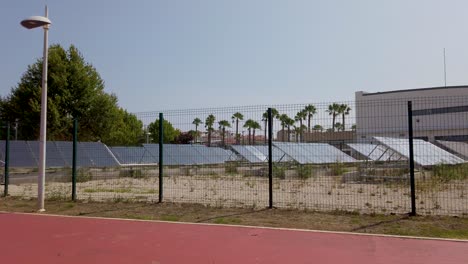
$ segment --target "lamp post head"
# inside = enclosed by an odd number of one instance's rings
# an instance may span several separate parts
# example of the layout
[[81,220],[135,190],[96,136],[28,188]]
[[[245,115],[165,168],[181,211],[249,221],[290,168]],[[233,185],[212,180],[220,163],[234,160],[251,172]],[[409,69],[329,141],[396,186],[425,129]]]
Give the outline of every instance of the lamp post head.
[[21,20],[21,25],[26,28],[29,29],[37,28],[38,27],[47,26],[51,24],[51,22],[47,17],[39,16],[32,16],[28,18],[22,21]]

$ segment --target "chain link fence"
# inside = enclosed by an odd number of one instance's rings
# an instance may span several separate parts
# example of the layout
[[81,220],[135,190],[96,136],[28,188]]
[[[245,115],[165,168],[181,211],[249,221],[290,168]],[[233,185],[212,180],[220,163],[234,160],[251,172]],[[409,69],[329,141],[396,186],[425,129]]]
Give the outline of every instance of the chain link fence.
[[[76,199],[96,201],[197,203],[209,206],[258,208],[271,207],[325,211],[347,211],[363,213],[410,213],[442,215],[468,215],[468,143],[468,98],[413,98],[410,103],[401,99],[286,105],[179,110],[137,113],[141,126],[139,143],[127,146],[107,145],[101,142],[80,142],[78,125],[76,156],[76,166],[73,166],[73,141],[47,141],[46,199],[72,200],[75,185]],[[9,179],[8,190],[2,184],[2,193],[31,199],[37,196],[38,141],[14,140],[10,137],[9,168],[9,175],[3,171],[0,178],[4,184]],[[5,155],[6,141],[2,140],[0,145],[2,163],[6,162]]]

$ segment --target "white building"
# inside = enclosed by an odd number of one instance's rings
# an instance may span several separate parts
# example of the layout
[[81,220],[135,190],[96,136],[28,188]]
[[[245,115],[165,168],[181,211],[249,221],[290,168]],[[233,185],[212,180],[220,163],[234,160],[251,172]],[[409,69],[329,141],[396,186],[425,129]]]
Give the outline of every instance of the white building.
[[414,137],[421,138],[431,141],[439,139],[443,140],[464,141],[468,141],[468,86],[452,86],[448,87],[439,87],[391,91],[372,93],[359,91],[355,93],[356,127],[357,139],[363,141],[370,140],[374,136],[408,137],[408,101],[412,101]]

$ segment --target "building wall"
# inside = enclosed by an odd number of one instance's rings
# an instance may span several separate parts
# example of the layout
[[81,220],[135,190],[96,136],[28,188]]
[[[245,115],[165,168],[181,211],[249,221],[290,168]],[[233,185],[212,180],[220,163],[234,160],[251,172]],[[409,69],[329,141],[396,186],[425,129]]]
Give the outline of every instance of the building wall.
[[408,120],[407,116],[408,110],[407,102],[412,100],[413,112],[413,122],[414,136],[419,137],[426,138],[432,141],[437,137],[442,136],[459,136],[468,135],[468,86],[457,86],[455,87],[442,87],[396,91],[377,93],[368,93],[360,91],[355,93],[356,105],[356,131],[358,140],[367,140],[375,136],[408,137]]
[[[337,131],[333,132],[329,131],[330,132],[309,132],[311,133],[305,132],[303,134],[303,138],[301,142],[322,142],[326,143],[335,142],[354,142],[356,138],[356,134],[355,131]],[[287,131],[279,130],[277,134],[275,141],[282,141],[287,142]],[[290,142],[296,142],[296,136],[293,132],[291,135]],[[283,138],[283,133],[284,135],[284,141]]]

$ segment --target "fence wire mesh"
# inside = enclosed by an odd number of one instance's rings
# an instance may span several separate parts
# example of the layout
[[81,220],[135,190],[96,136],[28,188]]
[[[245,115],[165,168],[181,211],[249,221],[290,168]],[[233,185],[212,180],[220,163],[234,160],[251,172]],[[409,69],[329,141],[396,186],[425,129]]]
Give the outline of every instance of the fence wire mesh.
[[[198,109],[137,113],[138,123],[137,142],[122,146],[104,142],[78,142],[76,163],[77,198],[81,200],[108,201],[156,202],[195,203],[211,206],[262,208],[269,206],[268,108],[272,107],[272,189],[273,207],[329,211],[340,210],[364,213],[407,213],[411,211],[411,195],[415,196],[417,214],[454,215],[468,215],[468,166],[468,97],[413,98],[411,113],[407,101],[399,99],[384,100],[366,99],[355,102],[347,102]],[[39,142],[10,139],[10,174],[9,195],[32,198],[37,196],[37,173]],[[46,199],[71,200],[73,145],[72,141],[49,141],[47,145]],[[409,113],[412,117],[415,193],[410,188]],[[5,161],[5,139],[0,146],[1,160]],[[159,119],[160,112],[164,120],[161,130]],[[4,182],[4,171],[0,178]],[[159,145],[162,134],[163,144]]]

